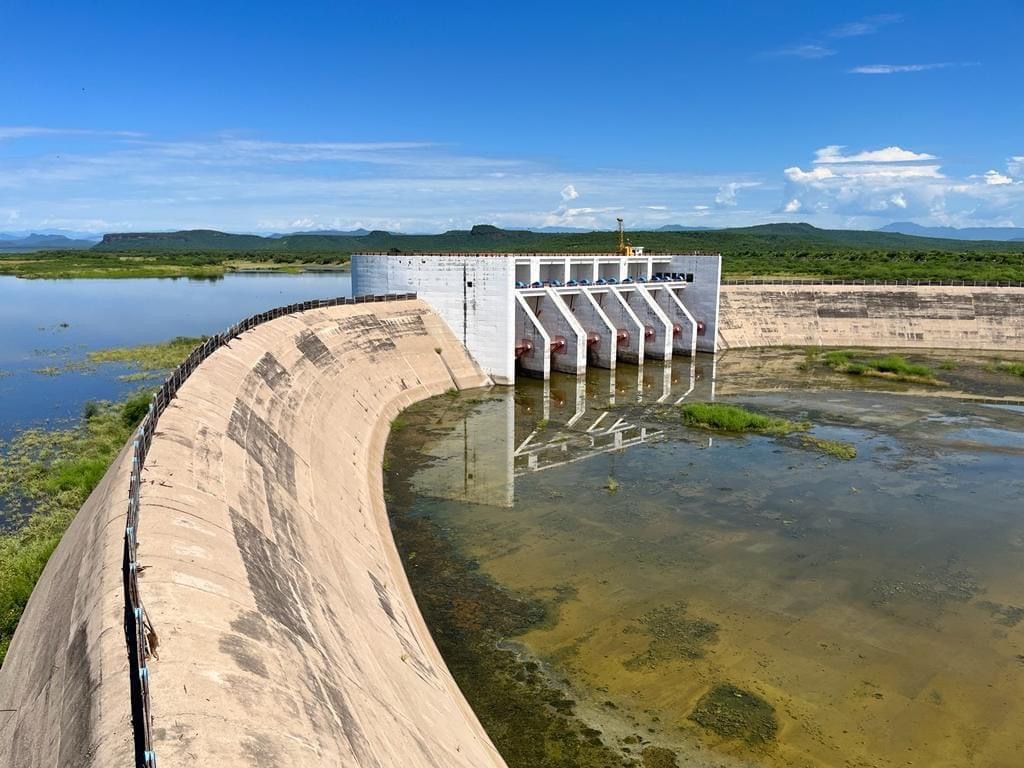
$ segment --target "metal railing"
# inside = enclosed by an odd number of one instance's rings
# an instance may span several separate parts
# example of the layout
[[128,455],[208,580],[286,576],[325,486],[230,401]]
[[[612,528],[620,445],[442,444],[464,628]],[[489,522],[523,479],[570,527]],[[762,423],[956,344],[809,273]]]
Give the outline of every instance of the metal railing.
[[136,768],[156,768],[156,757],[152,740],[152,713],[150,705],[148,658],[156,658],[157,635],[145,612],[139,591],[138,576],[138,533],[140,518],[141,475],[159,418],[183,384],[199,365],[215,351],[245,332],[265,322],[299,312],[343,305],[415,299],[415,293],[305,301],[277,308],[248,317],[197,346],[169,376],[153,396],[148,412],[139,426],[132,445],[132,460],[123,553],[123,583],[125,599],[125,630],[129,667],[132,720]]
[[884,280],[847,280],[784,278],[737,278],[720,280],[722,285],[838,285],[861,286],[934,286],[957,287],[1024,287],[1024,282],[1018,281],[980,281],[948,280],[908,279]]

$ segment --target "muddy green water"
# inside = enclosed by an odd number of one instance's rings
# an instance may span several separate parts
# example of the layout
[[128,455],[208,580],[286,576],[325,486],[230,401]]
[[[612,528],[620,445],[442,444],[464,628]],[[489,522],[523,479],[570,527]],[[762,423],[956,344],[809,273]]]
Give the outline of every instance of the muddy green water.
[[[511,766],[628,765],[886,766],[1020,766],[1024,751],[1024,466],[1024,380],[985,369],[989,361],[974,359],[921,356],[949,386],[928,388],[800,369],[801,351],[730,352],[718,358],[590,373],[585,380],[562,378],[435,398],[404,413],[389,443],[387,492],[398,543],[422,609],[456,677]],[[795,438],[730,437],[684,428],[673,414],[674,403],[715,397],[768,413],[812,421],[816,436],[853,442],[859,455],[847,462],[802,448]]]

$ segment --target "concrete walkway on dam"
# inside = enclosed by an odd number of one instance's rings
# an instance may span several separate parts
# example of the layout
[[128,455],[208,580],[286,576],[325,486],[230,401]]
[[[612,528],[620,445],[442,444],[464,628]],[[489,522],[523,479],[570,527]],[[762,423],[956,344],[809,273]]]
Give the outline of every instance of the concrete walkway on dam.
[[1024,351],[1024,287],[914,285],[766,284],[725,284],[721,285],[718,351],[739,347],[797,346],[916,348],[1009,351]]
[[[187,379],[159,421],[142,476],[139,547],[141,597],[160,641],[148,664],[155,753],[158,766],[358,766],[362,768],[499,768],[505,765],[451,678],[417,609],[392,538],[382,492],[381,461],[391,419],[409,404],[446,390],[487,385],[487,379],[443,322],[420,300],[319,308],[266,322],[217,350]],[[0,677],[0,765],[15,768],[62,766],[129,766],[134,764],[121,576],[129,452],[124,451],[83,507],[49,563],[30,601]]]

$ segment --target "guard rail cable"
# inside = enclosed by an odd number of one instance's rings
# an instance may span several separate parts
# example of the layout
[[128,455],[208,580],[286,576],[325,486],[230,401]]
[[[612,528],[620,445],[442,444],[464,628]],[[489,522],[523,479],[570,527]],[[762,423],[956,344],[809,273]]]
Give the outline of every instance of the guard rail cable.
[[148,658],[156,658],[157,635],[144,609],[139,591],[138,534],[140,519],[141,474],[160,416],[174,398],[182,385],[201,363],[215,351],[247,331],[265,322],[299,312],[343,305],[416,299],[416,293],[407,293],[307,301],[280,307],[248,317],[196,347],[169,376],[153,396],[148,412],[139,426],[132,443],[132,459],[123,553],[123,583],[125,599],[125,630],[129,667],[131,704],[136,768],[156,768],[156,758],[152,738],[152,713],[150,705]]
[[958,287],[1024,287],[1024,282],[1018,281],[964,281],[913,279],[885,280],[849,280],[766,278],[734,278],[721,280],[721,285],[763,285],[767,286],[804,285],[836,285],[859,286],[935,286]]

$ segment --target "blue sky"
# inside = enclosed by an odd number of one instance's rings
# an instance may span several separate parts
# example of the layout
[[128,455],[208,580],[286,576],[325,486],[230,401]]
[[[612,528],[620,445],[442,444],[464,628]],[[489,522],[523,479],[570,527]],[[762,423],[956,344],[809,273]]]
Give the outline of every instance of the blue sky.
[[833,227],[872,228],[903,219],[931,225],[1024,225],[1024,4],[1016,0],[977,2],[458,3],[62,2],[0,0],[0,72],[0,232],[59,228],[93,232],[201,227],[257,232],[360,227],[429,232],[470,225],[611,227],[619,214],[634,228],[672,223],[723,227],[789,220]]

